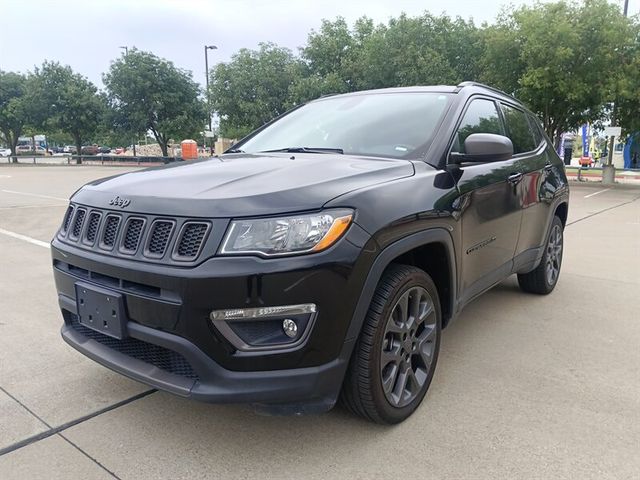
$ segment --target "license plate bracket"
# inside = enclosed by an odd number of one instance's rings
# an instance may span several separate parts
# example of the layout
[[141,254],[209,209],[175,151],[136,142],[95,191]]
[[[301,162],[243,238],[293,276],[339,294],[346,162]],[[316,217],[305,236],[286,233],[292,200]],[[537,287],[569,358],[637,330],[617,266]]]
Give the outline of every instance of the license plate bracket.
[[101,333],[117,339],[123,339],[126,335],[126,325],[128,320],[125,309],[123,295],[115,291],[78,281],[75,285],[77,309],[80,324]]

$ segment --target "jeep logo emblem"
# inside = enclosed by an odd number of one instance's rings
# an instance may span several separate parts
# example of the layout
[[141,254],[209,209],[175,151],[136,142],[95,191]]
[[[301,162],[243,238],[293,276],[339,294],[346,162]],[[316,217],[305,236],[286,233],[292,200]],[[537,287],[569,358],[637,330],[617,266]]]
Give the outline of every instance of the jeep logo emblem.
[[117,207],[124,208],[128,206],[131,202],[130,199],[125,199],[118,196],[115,197],[109,201],[109,205],[115,206]]

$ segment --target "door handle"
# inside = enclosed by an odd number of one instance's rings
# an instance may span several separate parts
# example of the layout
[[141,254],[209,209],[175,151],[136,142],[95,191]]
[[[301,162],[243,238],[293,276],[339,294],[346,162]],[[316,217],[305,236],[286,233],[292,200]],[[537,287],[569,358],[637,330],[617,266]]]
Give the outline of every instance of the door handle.
[[507,178],[508,182],[513,183],[511,184],[516,184],[522,179],[523,175],[522,173],[513,173]]

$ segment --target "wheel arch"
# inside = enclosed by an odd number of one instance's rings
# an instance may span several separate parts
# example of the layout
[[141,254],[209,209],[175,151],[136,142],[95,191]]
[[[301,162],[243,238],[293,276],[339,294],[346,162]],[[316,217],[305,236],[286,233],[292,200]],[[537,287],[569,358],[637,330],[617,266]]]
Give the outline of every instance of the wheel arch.
[[[346,340],[352,340],[358,337],[377,286],[385,271],[392,263],[396,263],[413,265],[419,268],[431,268],[432,272],[425,270],[432,278],[437,287],[443,313],[443,328],[455,313],[455,305],[457,290],[456,258],[452,236],[446,229],[438,227],[429,229],[412,234],[391,244],[383,249],[376,258],[370,268],[357,304],[348,332]],[[442,268],[446,263],[446,272],[436,271],[438,267]],[[435,254],[444,255],[444,258],[433,258]]]

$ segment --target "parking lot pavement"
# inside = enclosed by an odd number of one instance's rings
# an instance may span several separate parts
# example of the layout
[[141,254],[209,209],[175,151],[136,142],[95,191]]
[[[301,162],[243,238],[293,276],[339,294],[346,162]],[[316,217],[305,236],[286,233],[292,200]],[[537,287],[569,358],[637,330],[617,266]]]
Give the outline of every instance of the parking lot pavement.
[[397,478],[403,475],[434,478],[638,478],[640,430],[640,189],[621,186],[608,189],[595,184],[573,185],[561,283],[550,296],[522,295],[513,276],[477,300],[444,332],[438,369],[424,404],[406,423],[393,427],[379,427],[355,418],[338,408],[325,415],[301,417],[262,417],[241,406],[206,405],[154,391],[101,367],[72,350],[59,337],[60,316],[57,306],[46,245],[61,221],[68,195],[87,180],[124,171],[119,168],[79,167],[0,167],[0,318],[0,453],[0,479],[49,478]]

